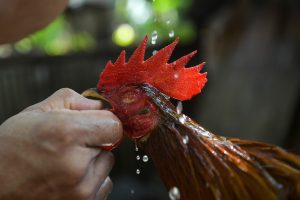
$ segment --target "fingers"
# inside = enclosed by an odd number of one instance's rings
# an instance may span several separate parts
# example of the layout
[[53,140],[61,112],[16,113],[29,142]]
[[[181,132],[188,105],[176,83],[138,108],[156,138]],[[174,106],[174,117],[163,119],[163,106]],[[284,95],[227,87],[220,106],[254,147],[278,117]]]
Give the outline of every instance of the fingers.
[[103,151],[92,161],[91,162],[84,177],[78,186],[78,189],[79,193],[84,194],[82,195],[91,198],[89,199],[93,199],[97,196],[101,196],[105,197],[106,196],[111,192],[112,188],[112,184],[108,176],[113,166],[114,161],[113,156],[110,152]]
[[25,111],[40,110],[46,112],[51,110],[60,109],[81,110],[98,110],[102,108],[102,104],[101,101],[88,99],[84,97],[72,90],[67,88],[64,88],[57,91],[52,95],[50,97],[39,103],[29,107],[23,111]]
[[43,125],[43,129],[50,131],[55,135],[57,135],[58,139],[67,145],[76,143],[82,146],[94,147],[98,147],[109,144],[114,144],[120,141],[123,135],[123,131],[121,123],[115,115],[109,111],[103,110],[87,110],[83,111],[64,110],[52,111],[47,113],[46,118],[41,120],[48,122]]
[[78,131],[79,136],[78,138],[80,143],[87,146],[92,147],[106,146],[110,146],[117,143],[122,139],[123,133],[122,125],[120,121],[114,114],[109,111],[101,110],[100,112],[98,111],[83,111],[81,112],[83,116],[86,115],[85,118],[87,123],[91,124],[87,126],[81,126],[82,131],[84,132]]

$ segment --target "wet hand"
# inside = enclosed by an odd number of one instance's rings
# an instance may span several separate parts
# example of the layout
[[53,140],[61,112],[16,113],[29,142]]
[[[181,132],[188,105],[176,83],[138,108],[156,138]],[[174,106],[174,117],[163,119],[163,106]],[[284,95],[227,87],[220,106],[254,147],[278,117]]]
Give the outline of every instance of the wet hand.
[[69,89],[61,89],[45,100],[28,108],[4,122],[0,127],[0,199],[41,199],[45,200],[56,199],[70,199],[74,200],[89,199],[105,199],[112,190],[112,183],[108,175],[113,165],[113,155],[109,152],[102,150],[99,146],[118,142],[122,136],[122,126],[118,118],[109,111],[101,110],[101,102],[87,99]]

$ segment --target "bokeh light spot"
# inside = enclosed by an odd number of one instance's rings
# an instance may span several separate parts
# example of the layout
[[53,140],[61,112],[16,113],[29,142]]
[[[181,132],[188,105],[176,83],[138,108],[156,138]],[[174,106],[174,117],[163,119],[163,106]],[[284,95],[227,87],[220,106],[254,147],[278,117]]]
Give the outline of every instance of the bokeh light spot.
[[128,24],[122,24],[114,31],[113,35],[113,39],[114,43],[120,46],[127,46],[131,45],[134,41],[135,37],[135,32],[133,28],[133,27]]

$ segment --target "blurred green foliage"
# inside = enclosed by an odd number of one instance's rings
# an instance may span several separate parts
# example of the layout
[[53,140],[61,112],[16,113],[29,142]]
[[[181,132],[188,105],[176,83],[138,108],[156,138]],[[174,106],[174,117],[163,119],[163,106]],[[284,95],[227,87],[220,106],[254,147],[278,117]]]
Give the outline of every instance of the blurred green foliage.
[[63,55],[69,53],[83,51],[87,50],[91,48],[95,45],[95,41],[88,33],[84,32],[73,32],[72,28],[64,16],[60,16],[54,21],[44,29],[33,34],[28,37],[21,40],[14,45],[15,50],[19,53],[28,53],[35,52],[50,55]]
[[[191,5],[192,0],[116,0],[115,3],[113,23],[116,23],[111,35],[113,42],[120,46],[127,46],[131,45],[135,42],[138,43],[146,35],[150,36],[155,30],[158,34],[157,43],[160,43],[171,40],[175,37],[179,36],[182,43],[193,41],[195,34],[195,26],[186,17],[186,13]],[[65,15],[62,15],[45,28],[25,38],[13,45],[4,45],[0,46],[0,57],[7,57],[16,54],[44,54],[52,56],[53,55],[62,55],[70,53],[86,51],[91,49],[96,46],[96,41],[100,38],[94,38],[87,32],[74,30],[68,19]]]
[[[170,32],[175,32],[174,37],[179,36],[183,43],[188,42],[193,40],[195,36],[195,27],[192,22],[185,18],[185,13],[191,5],[192,1],[190,0],[147,0],[117,0],[115,7],[115,14],[120,24],[128,24],[133,27],[135,33],[135,37],[136,41],[140,41],[146,34],[150,36],[153,31],[157,31],[158,35],[158,43],[168,40],[172,40],[172,37],[169,36]],[[114,42],[118,44],[118,41],[114,40]],[[118,28],[114,29],[118,31]]]

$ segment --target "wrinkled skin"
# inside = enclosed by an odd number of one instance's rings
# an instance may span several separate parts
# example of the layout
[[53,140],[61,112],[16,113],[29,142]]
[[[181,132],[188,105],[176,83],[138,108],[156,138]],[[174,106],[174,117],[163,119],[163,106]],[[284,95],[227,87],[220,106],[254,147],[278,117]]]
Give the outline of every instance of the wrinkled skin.
[[141,88],[133,85],[129,85],[118,88],[113,91],[105,91],[99,93],[106,98],[113,108],[112,110],[118,117],[122,122],[125,132],[130,138],[134,139],[138,139],[143,137],[147,137],[157,126],[159,119],[159,112],[156,106],[152,101]]
[[108,175],[113,165],[113,155],[109,152],[102,150],[97,147],[107,143],[115,143],[121,139],[123,130],[120,122],[117,117],[110,112],[105,110],[101,110],[101,102],[87,99],[69,89],[62,89],[55,93],[50,97],[42,102],[28,108],[4,122],[0,127],[0,199],[24,199],[28,200],[37,199],[50,200],[54,199],[58,200],[63,199],[81,200],[94,199],[106,199],[112,189],[112,183]]

